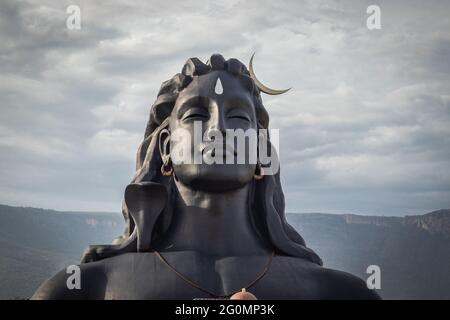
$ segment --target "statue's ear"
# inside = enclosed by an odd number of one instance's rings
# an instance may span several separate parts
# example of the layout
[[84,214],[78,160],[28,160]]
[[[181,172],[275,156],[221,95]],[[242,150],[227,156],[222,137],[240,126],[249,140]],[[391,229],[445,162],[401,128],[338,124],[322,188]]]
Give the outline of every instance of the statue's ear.
[[164,129],[160,131],[159,136],[159,147],[160,155],[163,161],[163,163],[167,163],[169,158],[170,158],[170,132],[168,129]]

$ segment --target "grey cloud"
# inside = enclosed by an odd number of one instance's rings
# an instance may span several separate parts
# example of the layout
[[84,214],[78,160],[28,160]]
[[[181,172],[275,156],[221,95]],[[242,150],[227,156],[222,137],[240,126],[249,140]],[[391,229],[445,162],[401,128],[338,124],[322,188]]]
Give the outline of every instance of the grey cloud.
[[207,1],[181,2],[169,1],[105,2],[79,1],[82,11],[82,30],[72,31],[65,29],[66,8],[73,1],[3,1],[0,5],[0,175],[0,202],[72,210],[119,210],[123,190],[133,173],[135,152],[143,134],[149,110],[161,83],[180,71],[187,58],[196,56],[205,61],[214,51],[247,62],[252,52],[256,51],[255,66],[259,78],[273,88],[294,87],[288,94],[276,97],[264,96],[264,102],[271,116],[271,127],[281,129],[281,168],[288,211],[317,211],[392,214],[416,213],[450,206],[450,178],[447,173],[450,162],[450,99],[448,54],[450,46],[448,11],[450,3],[435,1],[378,1],[382,11],[382,30],[370,31],[365,27],[366,9],[372,1],[292,1],[265,3],[258,1]]

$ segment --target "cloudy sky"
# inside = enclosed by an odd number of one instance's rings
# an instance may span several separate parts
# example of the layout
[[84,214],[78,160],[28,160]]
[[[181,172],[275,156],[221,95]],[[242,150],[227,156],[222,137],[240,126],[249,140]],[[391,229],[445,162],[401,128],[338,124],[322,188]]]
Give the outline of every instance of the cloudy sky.
[[[68,210],[120,211],[123,190],[133,176],[135,152],[142,139],[149,110],[161,83],[180,71],[187,58],[198,57],[204,61],[213,53],[220,52],[227,58],[235,57],[246,63],[256,50],[255,69],[258,77],[269,86],[277,88],[294,87],[288,94],[262,97],[271,117],[271,127],[280,129],[280,151],[282,178],[288,211],[399,215],[421,213],[450,206],[450,1],[265,1],[132,1],[54,1],[23,1],[1,0],[0,12],[0,203]],[[67,6],[75,4],[81,7],[81,30],[69,30],[66,26]],[[372,3],[381,7],[381,30],[368,30],[366,9]]]

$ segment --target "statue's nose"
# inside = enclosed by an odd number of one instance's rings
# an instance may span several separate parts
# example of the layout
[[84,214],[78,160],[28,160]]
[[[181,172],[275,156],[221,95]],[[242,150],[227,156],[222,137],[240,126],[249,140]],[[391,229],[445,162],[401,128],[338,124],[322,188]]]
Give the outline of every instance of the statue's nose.
[[220,108],[217,108],[217,112],[215,112],[212,116],[210,120],[210,129],[213,130],[217,130],[224,134],[226,133],[227,126],[225,117],[221,111],[220,112]]

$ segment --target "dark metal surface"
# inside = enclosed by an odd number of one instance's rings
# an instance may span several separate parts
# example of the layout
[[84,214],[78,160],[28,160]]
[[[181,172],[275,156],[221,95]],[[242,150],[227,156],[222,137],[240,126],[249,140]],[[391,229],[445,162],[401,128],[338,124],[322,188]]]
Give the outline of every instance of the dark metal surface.
[[[228,129],[268,128],[269,119],[261,99],[259,90],[246,67],[236,59],[225,60],[221,55],[213,55],[206,65],[196,58],[189,59],[180,74],[163,83],[157,99],[151,109],[144,140],[137,153],[136,174],[125,191],[123,210],[126,226],[123,234],[110,245],[91,246],[84,252],[81,267],[82,290],[68,290],[66,286],[67,275],[64,270],[43,284],[34,295],[34,299],[189,299],[206,297],[205,293],[187,283],[160,261],[153,251],[158,249],[175,269],[207,290],[221,294],[239,290],[258,276],[271,252],[276,251],[272,263],[266,274],[252,288],[252,293],[261,299],[377,298],[377,294],[367,289],[363,281],[349,274],[323,268],[321,259],[305,245],[303,238],[286,222],[284,211],[284,198],[278,173],[255,181],[256,164],[170,164],[175,144],[169,137],[179,127],[193,134],[194,124],[185,114],[195,109],[195,119],[202,122],[204,131],[217,130],[224,132]],[[245,114],[246,120],[229,116],[234,108]],[[192,152],[205,146],[191,141]],[[173,166],[173,175],[163,174],[169,166]],[[222,90],[215,90],[219,77]]]

